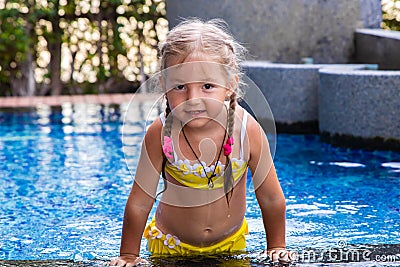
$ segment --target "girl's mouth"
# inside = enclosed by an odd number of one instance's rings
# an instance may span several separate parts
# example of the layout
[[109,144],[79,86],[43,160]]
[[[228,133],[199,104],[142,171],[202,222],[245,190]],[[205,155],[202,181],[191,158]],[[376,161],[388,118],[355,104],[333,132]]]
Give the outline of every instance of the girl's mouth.
[[204,111],[206,110],[192,110],[188,111],[184,111],[191,116],[196,117],[206,112]]

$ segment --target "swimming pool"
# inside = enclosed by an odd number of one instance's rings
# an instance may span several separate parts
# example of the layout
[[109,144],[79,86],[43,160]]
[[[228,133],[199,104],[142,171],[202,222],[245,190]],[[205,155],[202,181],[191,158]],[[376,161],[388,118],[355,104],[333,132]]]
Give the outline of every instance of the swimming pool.
[[[118,106],[103,106],[92,104],[71,105],[67,103],[57,109],[44,106],[20,111],[0,110],[0,204],[0,260],[64,260],[87,261],[98,259],[105,261],[118,254],[124,206],[132,183],[132,178],[125,161],[135,164],[140,149],[144,122],[152,102],[135,103],[136,112],[127,120],[126,133],[122,144],[121,134],[125,104]],[[316,258],[307,260],[304,255],[326,253],[329,249],[344,250],[355,248],[362,252],[374,250],[367,260],[377,260],[376,255],[395,256],[394,261],[400,264],[399,246],[400,238],[400,152],[386,151],[368,151],[337,148],[320,142],[318,135],[293,135],[279,134],[274,162],[287,200],[287,243],[290,249],[297,252],[302,262],[317,262],[325,260]],[[259,209],[249,181],[247,218],[251,229],[248,239],[248,258],[253,259],[264,248],[265,240]],[[143,239],[142,252],[147,256],[146,243]],[[159,109],[150,114],[150,119],[156,118]],[[155,261],[155,265],[164,265]]]

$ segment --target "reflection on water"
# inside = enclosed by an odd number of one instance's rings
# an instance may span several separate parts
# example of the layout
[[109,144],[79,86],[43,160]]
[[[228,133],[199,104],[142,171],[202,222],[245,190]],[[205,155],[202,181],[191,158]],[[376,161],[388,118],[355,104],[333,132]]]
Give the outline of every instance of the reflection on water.
[[[132,150],[126,161],[136,161],[144,131],[144,121],[156,118],[144,112],[154,103],[138,102],[130,105],[132,112],[127,115],[126,145],[123,145],[121,136],[124,118],[123,113],[128,104],[103,106],[94,104],[80,104],[74,105],[67,103],[55,109],[42,104],[34,109],[11,112],[7,111],[0,112],[0,201],[5,204],[0,207],[0,259],[26,259],[59,258],[78,259],[84,255],[89,258],[104,254],[116,254],[119,244],[123,207],[132,182],[132,177],[127,168],[124,156],[123,149]],[[100,245],[93,244],[93,240],[99,240]]]

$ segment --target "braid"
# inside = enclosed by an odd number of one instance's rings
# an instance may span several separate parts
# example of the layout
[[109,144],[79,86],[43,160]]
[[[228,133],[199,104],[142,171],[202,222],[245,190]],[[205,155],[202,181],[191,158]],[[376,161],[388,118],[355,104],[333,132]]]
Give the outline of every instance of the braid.
[[[170,117],[171,110],[168,102],[168,98],[166,98],[165,120],[165,123],[162,131],[162,135],[161,138],[162,138],[165,136],[171,137],[172,121],[172,114]],[[162,191],[161,191],[157,194],[155,199],[157,199],[158,195],[166,191],[167,187],[167,181],[165,173],[165,167],[167,162],[167,158],[165,154],[163,152],[163,157],[162,168],[161,172],[164,183],[164,187]]]
[[170,116],[171,111],[168,100],[166,97],[166,101],[165,118],[165,124],[163,128],[163,136],[167,136],[169,137],[171,136],[172,120],[172,116]]
[[230,137],[233,135],[235,114],[236,104],[236,94],[237,93],[233,92],[230,97],[230,103],[228,112],[228,133]]
[[[224,190],[228,205],[233,193],[233,187],[234,181],[232,173],[232,164],[228,155],[227,157],[226,155],[226,166],[224,174]],[[235,112],[236,104],[236,94],[237,93],[233,92],[230,97],[230,100],[228,112],[228,124],[227,122],[228,128],[227,130],[228,134],[228,138],[232,137],[233,136],[234,128]]]

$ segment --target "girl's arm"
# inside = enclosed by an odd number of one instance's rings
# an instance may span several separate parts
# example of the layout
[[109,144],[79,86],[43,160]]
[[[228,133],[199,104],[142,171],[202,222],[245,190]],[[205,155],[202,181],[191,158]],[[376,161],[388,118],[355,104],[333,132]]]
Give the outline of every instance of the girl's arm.
[[[267,239],[267,250],[269,254],[273,251],[284,250],[286,249],[285,233],[286,215],[286,201],[278,179],[270,152],[270,150],[266,136],[263,130],[257,122],[252,118],[247,125],[250,147],[250,153],[249,166],[252,172],[254,186],[257,200],[259,204],[261,211]],[[279,255],[272,255],[274,259]]]
[[149,128],[146,134],[142,145],[141,152],[135,175],[135,179],[129,196],[126,204],[123,223],[121,244],[120,251],[120,257],[110,262],[110,266],[125,266],[125,264],[136,264],[143,261],[139,256],[141,240],[148,217],[150,211],[153,205],[155,197],[163,159],[161,145],[161,122],[157,119]]

